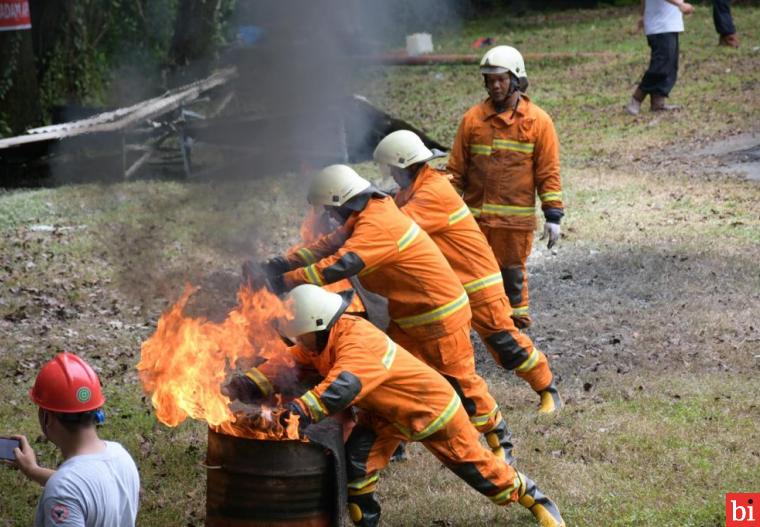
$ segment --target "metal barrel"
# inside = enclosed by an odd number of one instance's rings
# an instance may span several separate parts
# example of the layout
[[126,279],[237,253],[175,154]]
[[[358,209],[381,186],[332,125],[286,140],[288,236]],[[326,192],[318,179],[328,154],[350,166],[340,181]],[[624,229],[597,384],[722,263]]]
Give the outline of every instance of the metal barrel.
[[290,440],[280,441],[247,439],[219,433],[209,428],[207,458],[207,511],[206,526],[211,527],[325,527],[335,524],[335,499],[336,493],[335,471],[332,459],[324,448],[316,444]]

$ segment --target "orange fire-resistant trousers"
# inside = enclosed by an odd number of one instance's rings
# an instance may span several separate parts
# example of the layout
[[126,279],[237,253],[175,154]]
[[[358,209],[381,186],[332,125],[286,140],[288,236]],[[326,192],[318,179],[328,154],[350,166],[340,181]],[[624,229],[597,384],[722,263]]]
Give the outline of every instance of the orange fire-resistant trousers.
[[504,279],[504,287],[512,308],[512,316],[517,327],[522,328],[529,327],[532,321],[529,312],[529,301],[528,278],[526,263],[531,251],[534,233],[530,230],[517,230],[501,228],[492,228],[481,225],[481,229],[486,237],[493,251]]
[[510,316],[511,312],[510,306],[506,297],[502,296],[476,305],[471,305],[472,313],[472,325],[498,364],[509,370],[514,370],[517,375],[528,383],[537,393],[548,387],[553,377],[547,358],[542,352],[535,348],[530,338],[518,330]]
[[466,324],[442,337],[425,340],[419,340],[408,335],[395,324],[391,323],[387,332],[390,338],[407,350],[413,355],[440,373],[454,388],[460,398],[472,424],[482,433],[490,432],[501,418],[496,401],[489,392],[487,384],[475,371],[474,352],[470,338],[470,325]]
[[[481,444],[479,434],[471,425],[461,405],[449,423],[431,436],[421,440],[422,444],[446,466],[476,490],[486,496],[498,505],[505,505],[518,500],[516,471],[502,459]],[[363,495],[374,492],[379,471],[386,467],[399,444],[407,439],[395,426],[377,415],[361,411],[358,424],[354,428],[346,445],[348,472],[349,496]]]

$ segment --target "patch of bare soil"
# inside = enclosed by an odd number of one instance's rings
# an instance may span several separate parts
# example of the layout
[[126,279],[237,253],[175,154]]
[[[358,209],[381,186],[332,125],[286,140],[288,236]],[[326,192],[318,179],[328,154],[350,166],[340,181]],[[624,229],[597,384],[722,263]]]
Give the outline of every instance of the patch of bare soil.
[[[723,137],[704,139],[692,139],[660,151],[649,151],[642,155],[632,158],[635,165],[650,169],[674,169],[698,176],[727,175],[754,181],[760,181],[760,130],[756,130]],[[619,161],[608,159],[615,166]]]
[[740,175],[749,180],[760,182],[760,132],[752,132],[726,138],[712,143],[694,153],[702,164],[714,167],[723,173]]
[[[641,375],[683,372],[717,372],[760,373],[760,325],[755,317],[760,310],[760,292],[757,287],[759,250],[727,255],[715,250],[707,237],[704,246],[687,250],[665,240],[649,239],[645,236],[625,244],[578,240],[570,231],[554,255],[536,240],[529,262],[531,309],[535,324],[527,331],[539,348],[547,353],[554,371],[566,385],[577,387],[594,384],[599,379],[617,378],[621,384]],[[760,162],[760,133],[739,135],[701,144],[694,142],[662,151],[637,162],[649,172],[671,173],[676,172],[704,179],[707,193],[714,187],[715,175],[748,173],[755,180]],[[487,379],[505,376],[475,336],[478,369]],[[611,229],[625,229],[630,226],[616,224],[614,217],[609,219]]]

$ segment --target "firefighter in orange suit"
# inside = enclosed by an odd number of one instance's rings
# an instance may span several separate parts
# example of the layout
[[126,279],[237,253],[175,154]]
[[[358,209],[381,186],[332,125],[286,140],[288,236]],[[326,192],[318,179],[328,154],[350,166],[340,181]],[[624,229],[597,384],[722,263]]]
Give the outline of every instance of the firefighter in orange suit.
[[520,328],[531,326],[526,261],[531,251],[533,234],[536,226],[535,211],[535,194],[540,198],[545,221],[542,239],[548,238],[548,248],[554,246],[560,236],[560,221],[563,215],[562,189],[560,180],[559,143],[551,117],[524,94],[528,84],[523,58],[516,49],[508,46],[496,46],[483,55],[480,66],[489,98],[466,111],[458,129],[448,161],[453,183],[477,220],[494,252],[504,279],[504,287],[511,304],[516,325]]
[[[354,405],[360,409],[360,417],[346,444],[349,512],[355,525],[374,527],[380,522],[380,505],[374,494],[379,473],[388,463],[393,452],[401,441],[419,441],[446,466],[472,487],[500,506],[516,501],[529,509],[542,527],[556,527],[565,525],[556,505],[540,491],[530,479],[480,444],[478,434],[468,421],[468,417],[456,392],[440,375],[418,360],[365,319],[344,313],[350,302],[351,291],[336,295],[312,284],[297,286],[289,295],[293,316],[279,326],[282,335],[296,344],[291,350],[298,363],[314,367],[323,379],[318,385],[287,405],[290,412],[299,416],[299,426],[306,426]],[[269,396],[277,382],[265,363],[235,379],[234,395],[251,399]]]
[[511,318],[511,308],[504,291],[502,276],[492,251],[467,206],[451,185],[447,173],[432,168],[427,162],[436,157],[412,131],[399,130],[385,137],[377,146],[373,156],[381,171],[391,176],[401,188],[395,197],[396,204],[431,237],[448,261],[468,294],[473,315],[472,324],[492,355],[502,367],[515,371],[518,376],[527,381],[540,397],[539,413],[551,413],[561,407],[561,399],[546,357],[542,352],[535,348],[531,339],[516,328]]
[[285,261],[290,270],[281,275],[270,273],[270,290],[283,292],[305,282],[322,286],[355,275],[365,288],[388,299],[388,309],[391,320],[388,330],[389,336],[444,376],[456,389],[472,422],[479,431],[485,434],[492,448],[512,462],[511,434],[495,400],[490,394],[486,382],[475,372],[474,353],[469,335],[471,314],[467,293],[436,245],[420,227],[398,209],[391,198],[378,190],[346,165],[332,165],[316,174],[310,187],[309,200],[312,205],[323,205],[343,226],[309,245],[290,252],[284,257],[278,257],[277,271],[281,270]]
[[[328,214],[321,208],[312,207],[302,223],[300,231],[303,243],[309,244],[314,242],[324,235],[328,234],[334,230],[332,221]],[[352,301],[346,311],[348,313],[358,315],[367,318],[367,310],[359,294],[354,294]],[[355,289],[350,280],[347,278],[336,282],[322,286],[329,291],[334,292],[338,292],[350,289]],[[297,250],[300,246],[293,248]]]

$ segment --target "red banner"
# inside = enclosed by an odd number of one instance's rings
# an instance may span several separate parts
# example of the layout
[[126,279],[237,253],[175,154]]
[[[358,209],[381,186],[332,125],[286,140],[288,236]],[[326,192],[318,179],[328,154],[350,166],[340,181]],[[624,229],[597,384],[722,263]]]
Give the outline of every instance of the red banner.
[[31,20],[29,8],[27,0],[0,0],[0,31],[22,30],[31,28]]

